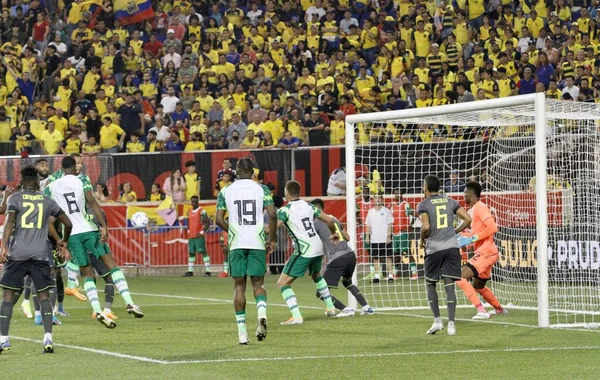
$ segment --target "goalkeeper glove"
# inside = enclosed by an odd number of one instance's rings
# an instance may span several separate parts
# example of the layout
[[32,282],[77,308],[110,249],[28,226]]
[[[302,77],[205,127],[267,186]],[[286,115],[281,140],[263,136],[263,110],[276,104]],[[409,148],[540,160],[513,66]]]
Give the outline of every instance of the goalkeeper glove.
[[467,237],[468,236],[457,235],[457,241],[460,249],[461,248],[472,244],[478,240],[477,236]]

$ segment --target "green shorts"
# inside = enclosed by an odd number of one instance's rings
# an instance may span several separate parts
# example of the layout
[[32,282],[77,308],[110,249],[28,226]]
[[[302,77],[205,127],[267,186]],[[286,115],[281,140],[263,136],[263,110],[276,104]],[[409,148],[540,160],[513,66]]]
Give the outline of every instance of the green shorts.
[[395,253],[399,253],[404,254],[408,253],[410,247],[410,243],[409,234],[407,233],[401,233],[397,235],[393,235],[393,252]]
[[206,251],[206,245],[204,236],[199,238],[194,238],[188,239],[188,246],[189,254],[192,255],[198,253],[205,253]]
[[310,275],[317,273],[321,271],[322,267],[323,256],[313,257],[304,257],[297,255],[292,255],[288,261],[285,265],[283,269],[283,273],[291,277],[297,278],[298,277],[303,277],[307,270]]
[[71,254],[73,263],[80,267],[84,267],[91,264],[88,257],[88,253],[98,258],[104,255],[111,253],[107,244],[100,242],[100,234],[96,231],[91,231],[80,234],[72,235],[69,239],[68,244],[68,248]]
[[236,249],[229,252],[229,272],[231,277],[246,277],[244,276],[259,277],[264,276],[266,272],[266,250],[248,249]]

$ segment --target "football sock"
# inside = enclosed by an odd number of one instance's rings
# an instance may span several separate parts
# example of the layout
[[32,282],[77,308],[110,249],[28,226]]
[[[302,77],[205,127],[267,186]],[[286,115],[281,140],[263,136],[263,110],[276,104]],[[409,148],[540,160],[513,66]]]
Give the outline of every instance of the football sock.
[[223,271],[224,273],[229,274],[229,264],[227,260],[225,261],[224,262],[223,267]]
[[57,292],[57,299],[59,306],[61,306],[63,302],[65,297],[65,293],[64,282],[60,273],[58,273],[56,278]]
[[287,286],[281,287],[281,293],[285,301],[291,312],[293,317],[297,319],[302,318],[302,316],[298,306],[296,297],[294,292],[291,287]]
[[462,279],[457,282],[458,286],[462,289],[465,295],[469,300],[476,308],[478,312],[486,313],[486,311],[482,304],[478,295],[471,283],[467,279]]
[[497,310],[497,309],[501,309],[502,307],[500,303],[493,293],[488,287],[485,287],[481,289],[476,289],[477,292],[493,307]]
[[39,298],[33,287],[32,286],[32,291],[33,293],[31,298],[33,302],[34,308],[35,311],[38,312],[40,311],[40,305]]
[[[50,298],[49,298],[52,306],[53,308],[56,303],[57,299],[57,295],[56,288],[50,288],[49,291]],[[41,306],[41,301],[40,304]]]
[[67,273],[68,279],[67,287],[68,289],[72,289],[76,288],[77,279],[79,275],[79,267],[70,261],[69,261],[66,266]]
[[98,314],[102,313],[102,310],[99,301],[98,295],[94,278],[86,278],[84,284],[84,289],[90,302],[94,312]]
[[188,258],[188,272],[193,272],[194,267],[196,259],[196,256],[194,255],[190,255]]
[[204,253],[203,256],[203,260],[206,272],[211,272],[211,267],[210,258],[208,254]]
[[105,309],[112,309],[112,305],[114,300],[115,291],[114,286],[114,284],[111,277],[107,276],[109,278],[105,278],[106,283],[105,286]]
[[429,305],[430,308],[433,314],[434,318],[439,318],[440,316],[439,306],[438,301],[438,295],[436,289],[436,284],[434,281],[433,283],[427,282],[426,285],[427,293],[427,297]]
[[24,291],[24,300],[25,300],[29,301],[31,294],[31,287],[32,281],[30,277],[28,275],[25,280]]
[[345,283],[344,285],[348,291],[350,291],[360,305],[364,307],[368,305],[364,297],[356,285],[355,285],[351,283],[348,287]]
[[370,275],[373,276],[375,275],[375,267],[372,263],[369,268],[370,268]]
[[240,334],[247,333],[246,324],[246,318],[245,311],[237,311],[235,312],[236,318],[236,320],[238,328],[238,334]]
[[40,302],[42,316],[42,320],[44,328],[44,332],[46,333],[50,333],[52,332],[53,316],[53,307],[51,302],[50,299],[46,299],[41,301]]
[[134,303],[130,294],[127,282],[123,274],[117,266],[110,270],[110,274],[121,296],[124,300],[127,305],[133,305]]
[[256,305],[257,305],[258,317],[259,319],[266,318],[267,316],[267,302],[266,295],[259,295],[255,297]]
[[447,306],[448,314],[448,318],[452,323],[455,319],[456,306],[457,302],[456,293],[456,289],[454,281],[450,279],[445,279],[445,287]]
[[[334,307],[339,310],[344,310],[346,307],[347,306],[338,299],[335,296],[331,295],[331,297]],[[318,298],[322,299],[321,297]]]
[[334,307],[328,285],[327,284],[325,280],[324,280],[321,276],[316,279],[315,278],[315,282],[317,289],[326,305],[327,309],[333,309]]
[[[0,335],[4,338],[8,337],[10,322],[12,316],[14,304],[11,302],[2,301],[0,305]],[[6,341],[5,339],[2,343]]]

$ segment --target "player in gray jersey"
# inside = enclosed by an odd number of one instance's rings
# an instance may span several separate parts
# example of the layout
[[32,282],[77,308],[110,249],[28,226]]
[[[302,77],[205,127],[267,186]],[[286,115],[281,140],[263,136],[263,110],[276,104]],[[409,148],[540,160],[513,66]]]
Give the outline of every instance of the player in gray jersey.
[[[424,261],[427,296],[430,307],[434,317],[434,323],[427,333],[434,334],[445,329],[440,316],[436,285],[440,278],[444,280],[447,301],[448,315],[448,335],[456,335],[455,320],[456,301],[455,282],[461,280],[461,257],[456,234],[470,226],[471,219],[467,212],[454,199],[439,194],[441,185],[438,177],[429,174],[424,181],[424,189],[425,199],[418,205],[417,212],[422,223],[420,245],[426,252]],[[462,220],[462,223],[454,228],[454,215]]]
[[[349,236],[343,228],[339,220],[331,216],[335,224],[336,233],[332,235],[328,225],[319,219],[315,220],[314,226],[322,242],[327,259],[327,265],[323,277],[330,289],[337,289],[341,277],[343,286],[354,296],[362,307],[362,315],[373,315],[373,311],[364,298],[357,286],[352,283],[352,279],[356,265],[356,256],[353,250],[348,245]],[[335,316],[338,317],[345,317],[354,316],[355,312],[352,308],[347,307],[342,301],[331,295],[335,307],[342,311]],[[322,200],[317,198],[310,202],[317,208],[322,211],[324,210],[324,204]],[[322,299],[321,295],[317,290],[316,297]]]
[[44,352],[53,353],[52,330],[52,306],[49,289],[55,287],[55,281],[52,275],[52,269],[49,262],[48,247],[49,220],[51,216],[59,220],[64,226],[64,238],[58,242],[58,247],[64,251],[72,229],[72,224],[56,202],[46,197],[38,191],[39,184],[38,173],[32,165],[21,169],[22,190],[10,196],[7,203],[7,219],[0,248],[0,262],[5,262],[3,275],[0,281],[0,286],[4,289],[2,302],[0,306],[0,352],[9,350],[11,346],[8,338],[8,334],[14,305],[23,290],[25,275],[29,276],[36,288],[40,301],[44,330],[45,334],[43,340]]

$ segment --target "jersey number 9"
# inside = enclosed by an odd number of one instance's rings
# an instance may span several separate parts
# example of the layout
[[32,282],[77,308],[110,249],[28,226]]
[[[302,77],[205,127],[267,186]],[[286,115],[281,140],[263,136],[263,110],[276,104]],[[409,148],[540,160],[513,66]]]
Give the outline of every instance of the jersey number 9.
[[238,225],[257,225],[256,214],[256,200],[237,200],[233,202],[235,206],[236,204],[237,209]]

